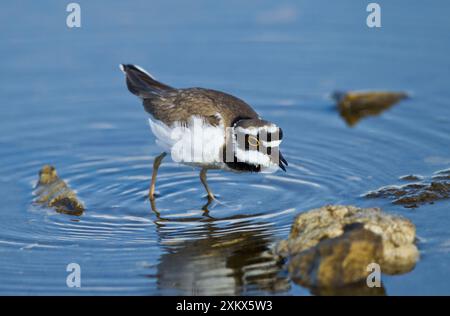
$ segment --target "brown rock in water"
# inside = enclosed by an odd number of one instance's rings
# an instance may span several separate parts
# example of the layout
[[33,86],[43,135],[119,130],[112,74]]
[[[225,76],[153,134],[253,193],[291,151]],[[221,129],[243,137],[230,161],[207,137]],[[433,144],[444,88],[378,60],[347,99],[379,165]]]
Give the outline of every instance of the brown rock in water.
[[365,279],[368,276],[367,267],[370,263],[381,261],[383,250],[382,237],[364,228],[363,224],[360,223],[355,225],[351,225],[344,227],[344,233],[338,237],[322,240],[317,245],[292,256],[289,261],[289,272],[290,276],[295,282],[308,287],[329,288],[342,287],[349,284],[353,284]]
[[373,262],[379,264],[383,273],[392,274],[404,273],[409,271],[414,267],[419,255],[417,248],[414,244],[415,238],[415,226],[407,219],[383,213],[378,208],[368,208],[364,209],[351,206],[338,206],[327,206],[300,214],[294,221],[289,238],[279,243],[277,249],[278,254],[289,259],[288,267],[291,277],[300,284],[311,288],[328,289],[324,292],[333,292],[331,289],[344,287],[364,281],[369,273],[366,269],[368,264]]
[[409,175],[405,175],[400,177],[399,179],[405,181],[419,181],[425,179],[422,176],[418,175],[411,174]]
[[337,103],[340,114],[347,124],[351,126],[355,125],[360,119],[369,116],[378,115],[392,106],[401,100],[408,97],[407,93],[399,92],[369,91],[351,91],[349,92],[334,92],[333,97]]
[[402,205],[407,208],[415,208],[422,204],[431,203],[440,200],[450,198],[450,170],[444,170],[438,172],[429,180],[426,179],[421,181],[398,186],[386,186],[374,191],[368,192],[364,197],[371,198],[387,198],[392,199],[392,203]]
[[383,284],[381,282],[380,287],[368,287],[366,281],[367,280],[363,280],[353,284],[347,285],[340,287],[319,287],[310,289],[313,295],[330,296],[386,296],[386,291]]
[[39,171],[39,179],[34,193],[37,196],[34,202],[38,205],[49,208],[54,208],[57,212],[72,215],[82,215],[85,209],[82,203],[78,199],[74,191],[63,180],[58,177],[56,170],[53,166],[46,165]]
[[435,173],[432,177],[433,180],[438,181],[444,181],[449,180],[450,182],[450,169],[446,169],[446,170],[439,171]]

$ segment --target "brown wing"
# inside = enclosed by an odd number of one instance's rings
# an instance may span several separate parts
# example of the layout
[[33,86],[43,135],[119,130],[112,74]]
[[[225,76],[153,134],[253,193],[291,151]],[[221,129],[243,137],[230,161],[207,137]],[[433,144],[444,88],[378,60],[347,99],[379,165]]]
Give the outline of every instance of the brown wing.
[[219,124],[219,120],[217,113],[221,114],[225,126],[231,126],[235,121],[245,118],[257,118],[258,114],[245,102],[231,95],[218,91],[199,88],[191,88],[187,89],[181,89],[165,94],[164,97],[157,97],[144,99],[144,109],[156,119],[161,121],[170,126],[176,121],[181,122],[188,122],[191,116],[203,116],[210,124],[215,125]]

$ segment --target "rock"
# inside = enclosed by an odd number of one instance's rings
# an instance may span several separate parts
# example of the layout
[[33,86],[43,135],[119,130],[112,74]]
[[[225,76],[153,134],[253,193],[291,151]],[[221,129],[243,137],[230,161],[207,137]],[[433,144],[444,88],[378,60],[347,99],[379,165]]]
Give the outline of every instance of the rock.
[[450,198],[450,170],[444,170],[435,173],[430,179],[423,179],[421,181],[398,186],[386,186],[370,192],[366,193],[364,197],[371,198],[387,198],[392,199],[392,203],[402,205],[407,208],[415,208],[426,203],[433,203],[439,200]]
[[408,97],[407,93],[399,92],[371,91],[352,91],[348,92],[334,92],[333,97],[336,101],[341,116],[346,121],[348,125],[353,126],[362,118],[373,115],[378,115],[395,104],[399,102],[399,101]]
[[382,241],[380,236],[364,228],[364,224],[357,224],[344,227],[344,233],[338,237],[323,240],[317,243],[317,245],[292,256],[288,268],[291,279],[300,284],[306,286],[312,286],[321,288],[328,287],[341,287],[349,284],[353,284],[365,279],[368,275],[366,268],[370,263],[379,261],[382,256],[383,248]]
[[386,291],[384,285],[381,283],[380,287],[368,287],[366,281],[363,281],[352,284],[339,287],[325,287],[311,288],[311,292],[313,295],[330,296],[386,296]]
[[49,165],[44,165],[39,173],[39,179],[34,193],[37,196],[34,202],[38,205],[49,208],[54,208],[57,212],[72,215],[82,215],[85,209],[82,203],[78,199],[75,192],[66,184],[64,180],[60,179],[54,167]]
[[434,176],[433,174],[432,179],[438,181],[442,180],[443,181],[450,180],[450,169],[446,169],[446,170],[439,171],[434,173]]
[[411,174],[409,175],[405,175],[400,177],[399,179],[405,181],[419,181],[425,179],[422,176],[418,175]]
[[278,244],[276,251],[280,256],[288,258],[288,270],[292,279],[302,285],[312,288],[328,289],[339,288],[365,281],[369,273],[367,267],[369,263],[379,263],[382,273],[393,274],[404,273],[409,271],[414,267],[419,255],[415,242],[415,227],[408,219],[383,213],[377,208],[368,208],[364,209],[351,206],[327,206],[309,211],[301,214],[295,219],[288,239],[283,241]]

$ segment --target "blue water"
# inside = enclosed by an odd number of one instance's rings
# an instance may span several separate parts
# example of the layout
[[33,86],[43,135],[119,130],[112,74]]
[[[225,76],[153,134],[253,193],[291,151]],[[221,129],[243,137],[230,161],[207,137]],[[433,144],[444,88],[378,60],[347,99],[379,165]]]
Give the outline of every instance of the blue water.
[[[382,28],[373,30],[366,26],[366,1],[135,1],[117,2],[80,0],[82,28],[69,29],[66,25],[66,1],[18,1],[1,3],[0,82],[0,294],[264,294],[309,295],[309,290],[292,283],[267,251],[275,242],[287,236],[294,216],[302,211],[332,203],[382,207],[385,211],[406,216],[416,224],[421,259],[413,271],[402,276],[382,276],[387,294],[450,294],[450,221],[448,200],[410,210],[383,200],[365,200],[361,195],[380,186],[400,183],[399,176],[412,173],[426,176],[450,166],[450,39],[449,1],[378,1],[382,8]],[[207,217],[201,207],[206,203],[197,170],[167,161],[161,166],[157,189],[160,194],[153,212],[146,198],[153,157],[160,153],[152,138],[141,103],[127,91],[118,63],[134,63],[142,66],[162,81],[176,87],[202,86],[229,92],[246,100],[266,119],[276,122],[284,129],[283,152],[290,164],[287,174],[245,175],[215,171],[209,173],[210,185],[221,201],[210,206]],[[351,128],[340,118],[328,96],[336,89],[380,89],[408,91],[413,97],[378,116],[364,119]],[[80,218],[33,206],[33,189],[39,170],[46,163],[52,163],[88,208]],[[73,261],[81,266],[81,288],[66,287],[66,266]]]

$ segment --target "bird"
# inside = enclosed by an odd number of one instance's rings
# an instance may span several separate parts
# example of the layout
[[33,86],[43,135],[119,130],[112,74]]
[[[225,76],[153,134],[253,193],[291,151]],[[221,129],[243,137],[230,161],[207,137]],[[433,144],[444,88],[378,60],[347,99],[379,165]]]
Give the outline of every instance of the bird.
[[279,149],[283,136],[282,128],[271,122],[263,119],[249,104],[234,96],[217,90],[196,87],[190,88],[175,88],[157,80],[148,72],[139,66],[131,64],[119,64],[120,68],[125,75],[128,90],[141,99],[144,109],[149,115],[148,119],[151,130],[162,152],[154,160],[151,180],[148,195],[150,202],[155,200],[155,187],[158,170],[165,156],[170,153],[172,160],[179,163],[200,168],[199,177],[207,193],[208,201],[216,199],[207,182],[207,171],[211,169],[220,169],[228,171],[243,172],[272,173],[280,169],[285,171],[288,163]]

